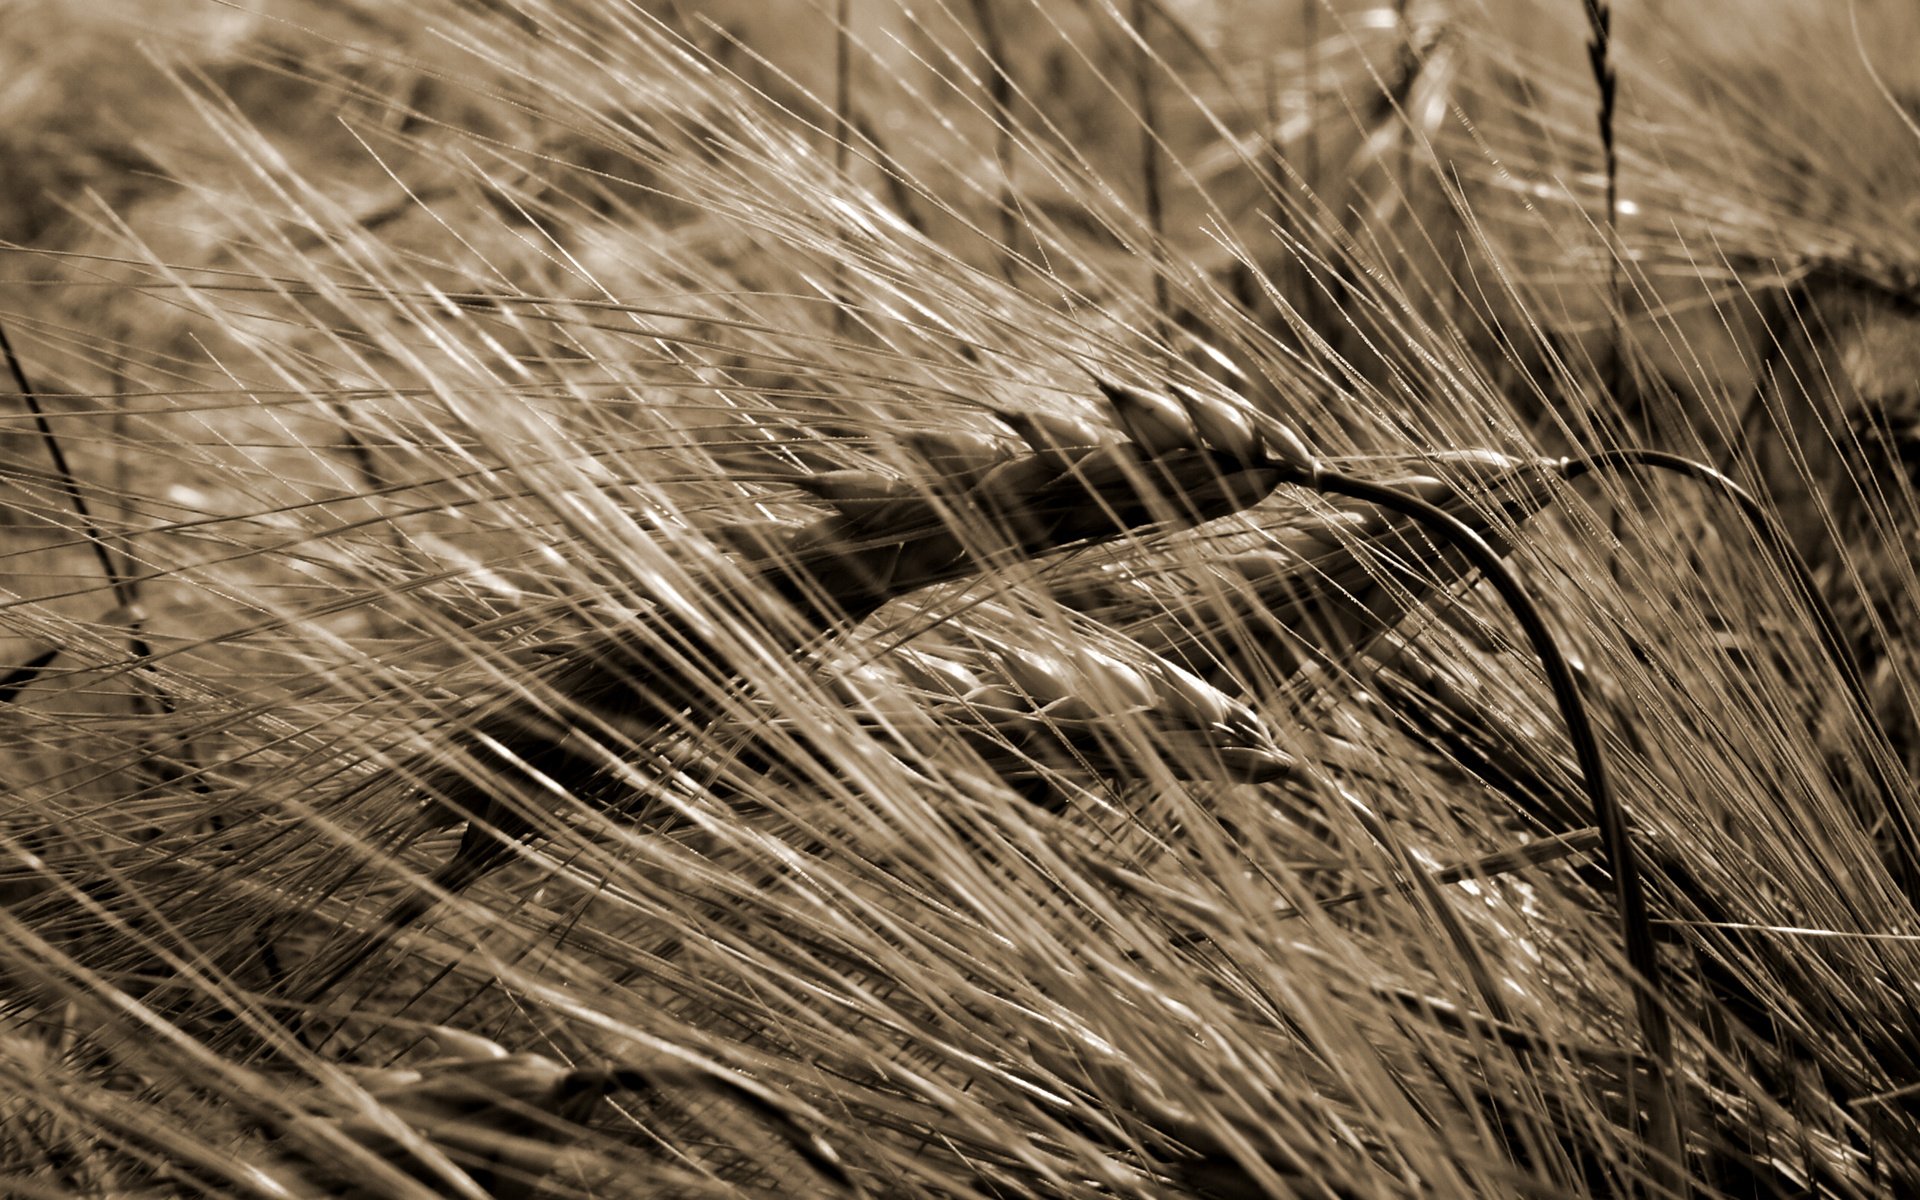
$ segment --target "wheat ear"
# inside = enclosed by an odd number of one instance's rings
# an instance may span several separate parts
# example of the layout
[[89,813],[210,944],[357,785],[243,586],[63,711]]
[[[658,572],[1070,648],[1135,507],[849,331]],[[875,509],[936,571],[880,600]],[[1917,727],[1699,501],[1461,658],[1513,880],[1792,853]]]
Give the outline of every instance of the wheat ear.
[[[934,711],[944,727],[958,729],[1006,781],[1016,784],[1048,765],[1072,764],[1119,781],[1141,776],[1149,758],[1175,778],[1201,782],[1274,783],[1293,777],[1299,764],[1276,744],[1264,721],[1250,706],[1174,663],[1108,630],[1098,637],[1066,639],[1046,648],[991,646],[977,633],[970,647],[947,649],[935,666],[922,651],[921,664],[940,673]],[[1133,719],[1146,735],[1144,741],[1115,730],[1114,720]]]
[[655,608],[622,626],[552,647],[525,687],[471,716],[450,749],[409,773],[446,818],[470,823],[455,855],[429,878],[427,888],[401,899],[370,931],[302,973],[311,980],[295,992],[308,1005],[332,990],[369,952],[430,910],[440,892],[458,892],[502,862],[505,845],[527,836],[558,797],[619,811],[631,793],[604,753],[583,747],[575,732],[598,727],[699,731],[721,715],[736,681],[714,615],[750,621],[761,654],[794,654],[820,634],[854,625],[891,600],[923,588],[1064,550],[1212,520],[1257,504],[1282,484],[1309,479],[1312,460],[1290,429],[1231,401],[1185,393],[1173,401],[1103,384],[1115,418],[1132,440],[1114,440],[1079,423],[1030,414],[1004,415],[1029,452],[999,457],[984,452],[912,490],[868,476],[837,474],[811,479],[810,489],[838,511],[784,536],[766,535],[744,565],[704,589],[712,598],[699,613]]
[[[1142,644],[1223,687],[1236,687],[1236,681],[1290,673],[1307,657],[1340,664],[1355,661],[1431,596],[1470,577],[1476,567],[1457,550],[1432,542],[1413,521],[1389,519],[1376,511],[1343,515],[1275,535],[1267,546],[1223,557],[1213,565],[1217,587],[1195,589],[1196,598],[1162,606],[1129,628]],[[1558,463],[1509,460],[1512,465],[1456,484],[1425,474],[1384,479],[1382,485],[1421,494],[1498,549],[1505,549],[1505,528],[1526,522],[1550,502],[1549,476]]]

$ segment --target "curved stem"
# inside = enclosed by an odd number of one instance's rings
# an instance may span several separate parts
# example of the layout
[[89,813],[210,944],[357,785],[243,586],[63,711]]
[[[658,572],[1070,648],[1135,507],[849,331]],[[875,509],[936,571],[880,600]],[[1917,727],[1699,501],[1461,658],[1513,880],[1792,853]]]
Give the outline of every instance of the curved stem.
[[[1824,651],[1840,673],[1850,701],[1863,727],[1888,744],[1891,739],[1876,715],[1859,663],[1846,639],[1836,613],[1817,586],[1812,571],[1779,523],[1756,497],[1724,473],[1710,465],[1667,452],[1626,447],[1566,461],[1562,477],[1571,484],[1587,474],[1605,470],[1638,468],[1666,470],[1709,485],[1738,507],[1755,537],[1786,571],[1797,594],[1813,616]],[[1894,785],[1876,756],[1867,756],[1886,798],[1886,808],[1896,836],[1895,860],[1904,888],[1910,896],[1920,896],[1920,834],[1896,799]]]
[[1628,819],[1610,786],[1600,743],[1580,692],[1572,666],[1546,624],[1539,608],[1496,551],[1471,527],[1437,505],[1387,486],[1323,470],[1316,472],[1311,486],[1317,491],[1364,501],[1417,521],[1460,552],[1492,583],[1524,630],[1543,667],[1570,737],[1613,879],[1618,919],[1633,981],[1636,1014],[1655,1079],[1648,1118],[1662,1163],[1654,1164],[1657,1177],[1682,1170],[1682,1140],[1668,1078],[1672,1057],[1672,1032],[1664,1005],[1657,945],[1649,917],[1639,863]]

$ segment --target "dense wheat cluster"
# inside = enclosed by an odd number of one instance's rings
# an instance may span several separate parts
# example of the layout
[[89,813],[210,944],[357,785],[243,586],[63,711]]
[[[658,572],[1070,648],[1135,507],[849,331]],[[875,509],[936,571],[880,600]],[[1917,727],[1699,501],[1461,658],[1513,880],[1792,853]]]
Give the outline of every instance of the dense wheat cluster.
[[0,1194],[25,1197],[1869,1197],[1920,1194],[1920,589],[1913,463],[1920,425],[1920,18],[1904,2],[1651,4],[1568,0],[489,0],[34,3],[7,10],[0,349]]

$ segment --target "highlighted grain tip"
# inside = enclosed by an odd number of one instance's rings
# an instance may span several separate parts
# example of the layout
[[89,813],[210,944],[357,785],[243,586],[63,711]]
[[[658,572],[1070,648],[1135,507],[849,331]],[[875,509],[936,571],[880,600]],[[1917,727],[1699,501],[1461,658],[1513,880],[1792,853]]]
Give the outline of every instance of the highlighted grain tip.
[[1009,458],[1008,450],[998,438],[968,430],[950,430],[937,433],[912,433],[901,435],[899,439],[902,448],[940,474],[949,476],[986,471]]
[[1157,456],[1204,448],[1202,436],[1188,410],[1173,399],[1099,381],[1099,387],[1109,402],[1117,425],[1127,438],[1151,455]]
[[1078,453],[1115,441],[1112,435],[1079,418],[1039,412],[1002,412],[997,414],[998,419],[1012,430],[1034,454],[1048,460],[1065,461]]
[[868,504],[910,496],[914,492],[909,486],[879,473],[855,469],[842,469],[794,476],[790,481],[793,485],[819,499],[838,506]]
[[1205,445],[1230,456],[1240,463],[1254,463],[1261,457],[1264,447],[1249,414],[1241,404],[1221,397],[1204,395],[1177,384],[1170,388],[1183,408],[1187,417]]

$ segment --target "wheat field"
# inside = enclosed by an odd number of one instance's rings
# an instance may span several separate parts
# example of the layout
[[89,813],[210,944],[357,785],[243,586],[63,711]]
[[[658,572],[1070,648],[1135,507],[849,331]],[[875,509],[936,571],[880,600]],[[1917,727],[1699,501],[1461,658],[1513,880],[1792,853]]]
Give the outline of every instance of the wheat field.
[[24,0],[6,8],[0,256],[0,1196],[39,1197],[1891,1197],[1920,1194],[1920,505],[1920,13],[1898,0],[1642,0],[253,0]]

